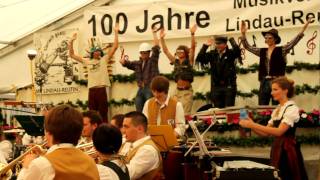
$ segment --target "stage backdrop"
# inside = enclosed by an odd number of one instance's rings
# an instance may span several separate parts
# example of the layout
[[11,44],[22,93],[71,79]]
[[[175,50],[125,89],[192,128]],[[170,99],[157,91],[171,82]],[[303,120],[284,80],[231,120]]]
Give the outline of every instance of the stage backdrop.
[[[306,31],[303,38],[287,56],[288,66],[296,62],[304,62],[314,64],[319,63],[319,13],[320,1],[313,0],[259,1],[255,4],[248,0],[217,0],[213,1],[201,0],[202,1],[169,1],[144,4],[115,5],[93,8],[86,12],[76,25],[79,29],[79,34],[75,44],[79,43],[78,55],[86,56],[88,44],[88,39],[95,35],[103,44],[112,42],[114,35],[112,27],[118,19],[120,26],[120,46],[124,47],[125,53],[129,55],[131,61],[139,58],[138,48],[140,43],[146,41],[152,43],[152,38],[150,27],[153,23],[158,27],[163,26],[166,30],[166,41],[169,49],[173,54],[178,44],[190,45],[190,33],[188,28],[196,22],[199,27],[196,34],[197,47],[196,52],[197,54],[205,41],[213,35],[226,35],[237,39],[240,35],[238,24],[244,19],[250,27],[247,34],[249,42],[259,47],[265,47],[264,38],[260,32],[274,28],[278,28],[282,41],[280,45],[284,45],[291,40],[300,32],[307,17],[312,18],[312,22]],[[110,94],[109,98],[118,101],[124,99],[132,100],[135,96],[137,91],[137,83],[123,83],[115,82],[110,89]],[[287,73],[288,77],[294,79],[297,85],[309,84],[312,88],[319,84],[320,77],[319,70],[296,70],[292,73]],[[78,99],[83,101],[87,100],[87,90],[86,86],[81,86],[80,93],[68,93],[56,95],[43,95],[43,101],[56,103],[69,100],[74,102]],[[243,75],[238,73],[237,83],[239,92],[248,92],[259,87],[257,72]],[[296,96],[294,100],[304,109],[309,110],[319,107],[320,94],[308,94]],[[202,77],[196,77],[193,84],[194,92],[206,93],[210,90],[209,75]],[[121,66],[119,60],[121,52],[118,50],[115,54],[115,61],[112,74],[130,74],[133,72]],[[170,73],[173,69],[165,55],[161,52],[159,62],[160,73]],[[258,62],[258,57],[247,51],[243,50],[244,62],[243,68]],[[237,97],[236,106],[257,105],[257,96],[250,98]],[[111,107],[112,114],[133,110],[134,106]],[[194,102],[193,111],[206,102]],[[171,81],[170,90],[175,89],[175,83]],[[42,41],[47,41],[50,37],[43,37]],[[67,24],[65,30],[71,27]]]
[[[199,28],[196,33],[197,36],[206,36],[226,34],[226,35],[237,34],[240,32],[241,19],[245,21],[248,27],[249,39],[252,44],[256,44],[264,39],[261,36],[261,31],[265,31],[274,28],[279,29],[281,35],[282,29],[300,29],[309,17],[312,21],[311,25],[319,25],[320,15],[319,9],[320,5],[320,0],[290,0],[276,1],[258,0],[254,1],[250,0],[204,0],[200,1],[170,1],[141,4],[122,5],[99,7],[85,11],[84,20],[84,32],[85,40],[91,36],[97,36],[108,42],[113,42],[113,26],[118,21],[120,25],[120,42],[151,40],[150,31],[152,25],[158,28],[163,27],[166,31],[166,39],[190,37],[189,29],[193,24],[197,24]],[[319,48],[316,49],[314,41],[318,35],[318,31],[307,31],[303,42],[300,43],[293,49],[292,54],[299,54],[295,59],[302,59],[309,62],[309,58],[313,60],[319,57]],[[286,43],[292,39],[284,38],[281,44]],[[301,53],[297,53],[297,51],[304,51]]]
[[[34,80],[36,87],[36,91],[39,95],[40,91],[40,87],[42,87],[42,94],[71,93],[80,92],[80,86],[74,82],[80,78],[80,69],[78,63],[77,63],[69,57],[68,43],[71,36],[78,31],[74,29],[69,30],[65,30],[40,33],[36,33],[34,36],[34,44],[36,49],[38,53],[34,61]],[[74,45],[77,47],[77,44]]]

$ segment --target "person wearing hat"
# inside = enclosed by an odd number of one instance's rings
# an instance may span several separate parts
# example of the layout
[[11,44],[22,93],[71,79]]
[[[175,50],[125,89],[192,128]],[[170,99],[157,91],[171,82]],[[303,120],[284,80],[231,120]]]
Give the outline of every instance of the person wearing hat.
[[[233,49],[229,49],[227,44],[228,38],[225,36],[215,36],[214,39],[208,39],[206,43],[202,47],[196,58],[196,62],[200,64],[204,68],[209,66],[211,74],[211,89],[210,98],[215,107],[222,108],[235,105],[235,100],[237,88],[236,79],[236,62],[237,58],[242,65],[241,56],[241,52],[239,47],[233,38],[229,38],[232,48]],[[214,45],[215,49],[206,52],[209,46]]]
[[71,39],[68,46],[69,52],[70,57],[75,60],[81,63],[86,65],[88,68],[88,86],[89,90],[88,99],[88,104],[89,110],[95,110],[99,112],[102,117],[104,122],[108,121],[107,89],[105,88],[111,86],[109,78],[108,69],[107,70],[108,63],[113,56],[118,47],[118,38],[119,24],[116,24],[114,28],[114,34],[115,32],[114,41],[111,50],[105,54],[101,47],[97,46],[93,44],[90,50],[89,58],[84,58],[79,56],[74,53],[73,44],[74,40],[76,40],[77,36],[76,32]]
[[[262,34],[268,47],[266,48],[258,48],[250,45],[246,38],[246,34],[247,28],[244,21],[242,21],[241,28],[241,35],[242,33],[241,41],[245,49],[252,53],[260,57],[259,66],[259,71],[258,76],[260,83],[258,103],[260,105],[269,105],[271,97],[271,81],[276,78],[280,76],[284,76],[286,67],[286,56],[295,45],[301,40],[304,35],[303,33],[311,21],[309,19],[304,26],[301,31],[295,38],[285,45],[281,46],[276,45],[281,43],[281,38],[278,33],[278,30],[273,28],[268,31],[263,31]],[[272,104],[275,105],[278,103],[272,99]]]
[[125,67],[129,69],[134,71],[135,77],[139,88],[135,100],[136,111],[142,112],[144,104],[147,100],[153,96],[150,87],[149,87],[152,79],[159,74],[159,70],[158,63],[160,51],[159,41],[156,32],[158,30],[152,29],[153,37],[153,46],[145,42],[139,45],[139,51],[140,55],[139,60],[130,61],[127,55],[124,55],[124,52],[122,52],[120,63]]

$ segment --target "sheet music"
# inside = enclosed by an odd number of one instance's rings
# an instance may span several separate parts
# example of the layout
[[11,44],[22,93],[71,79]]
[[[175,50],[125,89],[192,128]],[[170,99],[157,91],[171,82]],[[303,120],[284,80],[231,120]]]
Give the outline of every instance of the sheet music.
[[210,154],[204,142],[203,138],[199,132],[194,122],[195,121],[189,121],[190,126],[193,131],[195,135],[196,141],[198,142],[200,151],[200,155],[210,155]]

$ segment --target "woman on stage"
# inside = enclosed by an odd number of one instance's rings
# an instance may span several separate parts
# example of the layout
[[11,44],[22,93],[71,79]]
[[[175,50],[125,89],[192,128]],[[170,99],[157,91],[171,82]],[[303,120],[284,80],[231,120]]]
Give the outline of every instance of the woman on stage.
[[184,110],[185,114],[191,114],[191,112],[193,101],[193,94],[192,83],[194,79],[193,72],[194,56],[196,44],[195,38],[194,36],[197,29],[197,25],[193,25],[190,29],[191,37],[191,46],[190,48],[184,45],[179,45],[176,50],[174,55],[170,53],[170,52],[166,44],[164,39],[165,37],[165,33],[164,29],[161,29],[160,34],[160,40],[163,51],[169,60],[170,64],[174,66],[174,70],[173,72],[177,87],[176,91],[174,92],[174,96],[178,101],[182,103]]

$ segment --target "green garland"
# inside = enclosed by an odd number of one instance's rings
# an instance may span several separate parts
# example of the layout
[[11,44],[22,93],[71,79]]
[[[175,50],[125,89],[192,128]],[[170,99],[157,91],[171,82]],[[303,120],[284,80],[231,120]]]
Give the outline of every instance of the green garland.
[[134,104],[134,99],[132,100],[124,99],[124,98],[119,101],[115,101],[117,100],[112,99],[108,102],[108,106],[119,107],[126,105],[129,106],[133,106]]
[[[241,138],[214,136],[216,137],[212,137],[213,142],[218,146],[233,146],[244,147],[248,147],[259,146],[257,147],[271,146],[272,143],[274,138],[272,137],[257,137],[253,136],[245,138]],[[298,143],[299,142],[300,144],[315,145],[319,145],[320,143],[320,134],[312,134],[307,136],[303,135],[299,136],[296,137]]]
[[[293,63],[295,64],[286,66],[286,73],[291,73],[295,70],[299,71],[302,70],[320,70],[320,64],[315,64],[299,62],[295,62]],[[111,82],[128,83],[134,83],[135,81],[135,76],[134,74],[126,75],[116,74],[111,76]],[[260,66],[256,63],[245,68],[237,66],[236,69],[237,74],[243,74],[254,73],[258,71],[259,67]],[[194,70],[194,76],[197,77],[201,77],[206,75],[210,75],[211,73],[210,69],[205,69],[201,71],[198,71]],[[174,80],[174,77],[172,73],[167,73],[163,74],[160,74],[166,77],[170,80]],[[87,80],[77,80],[76,83],[82,85],[87,85]]]
[[[320,93],[320,85],[315,85],[317,86],[311,87],[311,86],[307,84],[302,84],[304,85],[296,85],[295,88],[295,95],[306,94],[316,94]],[[252,92],[247,92],[237,91],[237,96],[239,97],[246,98],[250,98],[256,95],[257,97],[259,93],[259,91],[258,89],[254,89],[250,91]],[[199,92],[196,92],[193,97],[194,100],[201,100],[208,101],[210,98],[210,92],[203,93]]]
[[[311,94],[316,94],[320,93],[320,85],[317,85],[313,87],[307,84],[302,84],[304,85],[296,85],[295,88],[295,95],[306,94],[306,93]],[[129,106],[133,106],[134,104],[134,99],[130,100],[124,98],[120,100],[116,100],[112,99],[108,102],[108,106],[120,107],[121,106],[125,105]],[[196,100],[206,101],[210,101],[210,96],[211,98],[210,92],[200,93],[202,92],[197,92],[193,95],[193,99]],[[250,98],[256,95],[257,96],[259,92],[259,90],[258,89],[254,89],[249,92],[247,92],[237,91],[237,97],[248,98]],[[67,101],[66,103],[71,105],[74,106],[78,106],[82,108],[83,109],[87,109],[88,102],[82,102],[82,101],[78,99],[74,105],[71,101]],[[65,102],[61,102],[58,104],[62,104]]]

